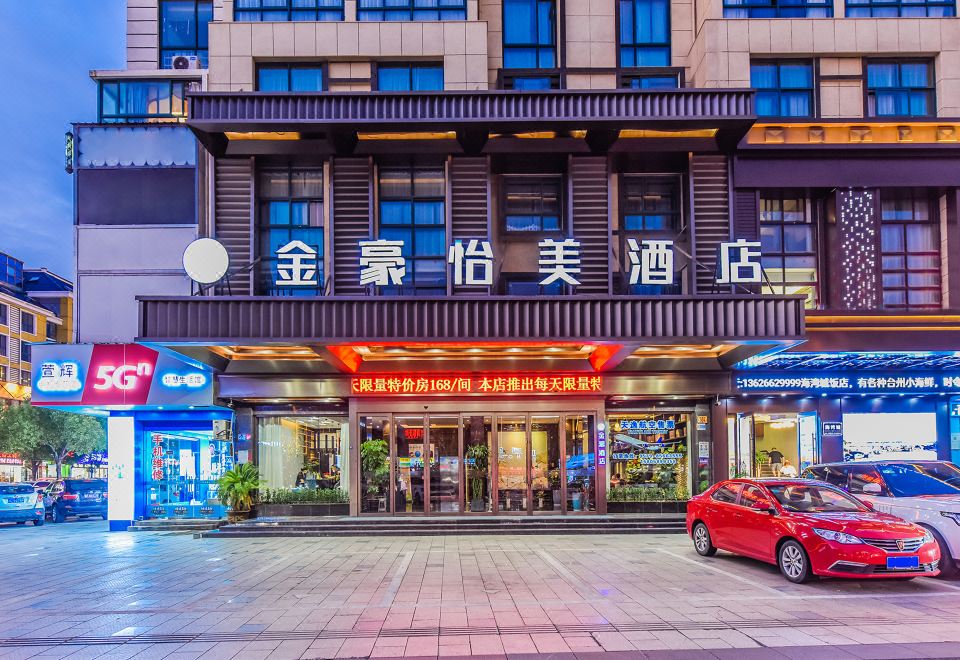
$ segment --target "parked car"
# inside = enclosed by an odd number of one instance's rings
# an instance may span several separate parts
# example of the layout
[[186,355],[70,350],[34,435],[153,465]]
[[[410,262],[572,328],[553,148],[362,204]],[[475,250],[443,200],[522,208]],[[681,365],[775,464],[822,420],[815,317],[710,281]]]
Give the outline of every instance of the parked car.
[[812,466],[804,470],[801,476],[832,484],[871,504],[875,510],[892,514],[926,528],[931,532],[940,548],[941,556],[940,577],[960,577],[960,467],[945,461],[880,461],[834,463]]
[[2,483],[0,487],[0,522],[15,522],[21,526],[31,520],[35,526],[43,525],[45,520],[45,513],[42,494],[38,494],[34,489],[33,485],[28,483]]
[[53,480],[46,479],[48,480],[40,480],[33,483],[34,490],[37,492],[42,492],[46,491],[53,482]]
[[922,527],[885,513],[875,512],[866,504],[830,485],[803,479],[734,479],[719,483],[689,501],[687,511],[687,529],[700,556],[711,556],[721,549],[777,565],[785,578],[794,583],[807,582],[815,576],[859,578],[936,576],[940,557],[939,548],[932,535]]
[[45,501],[50,516],[53,522],[58,523],[64,522],[68,516],[86,517],[99,516],[106,521],[108,512],[107,481],[100,479],[65,479],[54,484],[48,491]]

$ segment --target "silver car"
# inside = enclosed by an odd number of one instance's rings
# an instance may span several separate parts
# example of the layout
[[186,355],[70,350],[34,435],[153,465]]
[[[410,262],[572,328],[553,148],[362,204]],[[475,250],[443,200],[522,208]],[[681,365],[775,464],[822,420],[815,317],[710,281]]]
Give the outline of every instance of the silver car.
[[31,520],[35,526],[43,525],[45,520],[45,510],[42,493],[37,493],[32,484],[26,483],[0,483],[0,522],[15,522],[22,525]]

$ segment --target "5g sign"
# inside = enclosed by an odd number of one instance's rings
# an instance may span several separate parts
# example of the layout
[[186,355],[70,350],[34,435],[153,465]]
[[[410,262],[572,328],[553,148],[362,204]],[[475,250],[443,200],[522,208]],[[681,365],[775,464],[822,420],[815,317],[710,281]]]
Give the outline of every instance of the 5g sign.
[[120,366],[105,364],[99,365],[96,372],[93,388],[101,391],[115,389],[123,391],[136,389],[139,377],[151,378],[153,373],[153,365],[148,362],[139,362],[133,366],[125,364]]

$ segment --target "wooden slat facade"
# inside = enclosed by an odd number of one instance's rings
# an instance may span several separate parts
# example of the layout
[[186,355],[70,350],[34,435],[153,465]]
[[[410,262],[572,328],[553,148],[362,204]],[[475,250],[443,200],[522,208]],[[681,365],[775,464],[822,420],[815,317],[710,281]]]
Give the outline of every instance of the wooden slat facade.
[[[452,240],[486,239],[490,239],[490,177],[489,162],[486,156],[474,157],[456,156],[451,158],[449,166],[450,234]],[[489,293],[489,288],[473,286],[455,286],[450,283],[454,294]]]
[[690,165],[693,205],[696,270],[696,291],[703,293],[729,290],[729,287],[720,288],[715,282],[716,278],[717,254],[720,243],[730,239],[729,182],[728,161],[726,155],[714,155],[696,154],[691,159]]
[[371,238],[373,210],[372,182],[373,172],[371,159],[364,158],[336,158],[332,160],[332,238],[333,292],[338,295],[355,295],[364,293],[365,289],[360,284],[360,252],[359,241]]
[[[235,273],[249,265],[253,258],[253,198],[254,162],[252,158],[217,158],[214,165],[215,179],[213,237],[224,245],[230,258],[230,272]],[[254,274],[249,268],[246,272],[229,276],[229,287],[224,283],[217,286],[217,293],[227,293],[228,289],[233,295],[248,295],[253,293]]]
[[581,271],[578,278],[581,283],[576,292],[582,294],[606,294],[610,292],[611,280],[611,240],[608,163],[606,156],[572,156],[569,161],[570,192],[573,228],[572,234],[580,243]]

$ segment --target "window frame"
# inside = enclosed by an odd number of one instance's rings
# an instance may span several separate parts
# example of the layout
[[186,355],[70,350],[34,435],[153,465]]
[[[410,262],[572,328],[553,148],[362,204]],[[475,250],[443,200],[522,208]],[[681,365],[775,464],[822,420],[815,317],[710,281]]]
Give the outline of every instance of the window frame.
[[[316,0],[316,7],[293,7],[293,0],[285,0],[285,7],[264,7],[263,0],[258,1],[259,6],[250,8],[239,7],[237,2],[234,2],[233,19],[236,22],[332,22],[345,20],[344,0],[340,0],[339,5],[321,6],[320,2],[324,0]],[[287,17],[283,19],[272,17],[266,20],[262,17],[266,13],[275,14],[286,10]],[[311,18],[294,18],[294,12],[309,12],[316,11],[315,16]],[[321,18],[321,14],[327,14],[337,12],[337,18],[327,17]],[[254,19],[246,16],[254,14],[259,16]]]
[[[255,72],[255,83],[256,91],[261,92],[260,73],[264,70],[282,70],[286,72],[287,84],[287,90],[269,91],[264,93],[315,93],[327,91],[328,87],[328,68],[326,62],[272,62],[266,61],[256,63]],[[319,69],[321,73],[321,90],[298,91],[294,91],[290,89],[292,81],[292,72],[299,69],[302,70],[312,70]]]
[[[21,334],[36,334],[37,319],[35,314],[21,309],[21,315],[20,330]],[[29,318],[31,327],[28,331],[26,330],[24,321]]]
[[[326,193],[326,173],[323,164],[287,162],[267,162],[255,168],[256,184],[256,219],[255,230],[256,252],[260,267],[255,270],[255,290],[261,295],[276,297],[315,296],[323,295],[328,277],[326,265],[327,240]],[[300,240],[292,238],[297,229],[315,229],[321,233],[323,244],[319,246],[317,257],[318,274],[316,287],[277,287],[274,278],[277,259],[275,255],[267,255],[263,253],[263,245],[271,230],[286,230],[291,240]],[[292,208],[294,203],[307,203],[309,219],[309,204],[320,202],[320,225],[268,224],[269,216],[265,210],[271,202],[288,202]],[[318,171],[321,178],[321,197],[293,196],[293,172],[302,170]],[[287,197],[266,197],[262,195],[260,182],[263,172],[287,170]],[[270,282],[263,281],[266,273],[270,274]],[[309,244],[311,248],[318,249],[317,245]]]
[[0,357],[7,357],[9,354],[9,337],[5,334],[0,334]]
[[[907,120],[919,118],[936,118],[937,116],[936,72],[934,59],[930,58],[877,58],[871,57],[862,59],[863,93],[863,101],[864,119],[874,119],[891,120],[902,119]],[[907,115],[896,114],[886,115],[875,114],[875,98],[874,102],[874,113],[870,111],[871,99],[871,89],[869,85],[869,67],[873,64],[897,64],[898,79],[902,79],[902,73],[901,66],[905,64],[925,64],[927,68],[928,87],[907,87],[873,88],[873,89],[901,91],[908,94],[915,90],[925,90],[928,94],[928,110],[927,114]]]
[[[189,104],[186,94],[191,92],[200,90],[200,79],[172,78],[167,79],[159,78],[145,78],[127,79],[116,78],[98,80],[98,123],[146,123],[179,122],[185,121],[188,116]],[[104,115],[104,101],[105,85],[116,85],[119,99],[120,86],[132,83],[158,83],[164,82],[169,83],[169,96],[171,107],[169,113],[144,114],[122,114]],[[182,85],[180,96],[181,113],[173,112],[173,101],[176,97],[174,90],[175,85]]]
[[[196,39],[194,48],[180,48],[164,47],[164,6],[174,2],[181,2],[185,0],[158,0],[157,7],[158,25],[157,23],[158,68],[164,70],[173,69],[172,59],[181,55],[190,56],[197,56],[200,60],[202,69],[207,69],[209,65],[209,37],[205,38],[208,47],[201,48],[200,23],[200,4],[209,5],[210,9],[210,19],[204,25],[204,30],[208,29],[209,22],[212,22],[214,13],[213,0],[186,0],[193,2],[194,8],[193,12],[196,29]],[[170,66],[165,66],[165,60],[169,54],[170,60]]]
[[[382,230],[392,228],[409,229],[413,243],[409,247],[405,244],[402,251],[405,261],[406,273],[403,284],[375,287],[379,295],[391,296],[430,295],[446,295],[449,290],[450,280],[447,259],[448,238],[447,197],[449,183],[445,165],[442,161],[419,161],[414,159],[378,162],[375,173],[376,215],[376,239],[384,239]],[[410,191],[408,196],[385,196],[382,191],[382,173],[384,169],[403,169],[410,173]],[[443,254],[416,256],[417,228],[439,228],[444,232]],[[416,171],[418,170],[439,169],[443,180],[443,194],[418,196],[416,192]],[[418,286],[416,279],[416,262],[437,261],[441,264],[443,272],[443,285],[439,287]],[[409,202],[411,214],[409,224],[384,224],[382,203],[386,201]],[[417,224],[415,210],[417,202],[441,203],[443,224]]]
[[[617,227],[614,233],[619,247],[619,274],[623,290],[630,295],[678,295],[682,293],[687,270],[686,266],[678,267],[675,262],[674,285],[633,285],[629,284],[630,266],[628,259],[628,239],[669,239],[675,241],[675,248],[678,238],[686,231],[685,194],[683,175],[676,173],[620,172],[618,176],[618,208]],[[641,181],[643,185],[639,194],[643,196],[648,184],[655,181],[665,181],[671,184],[675,193],[673,209],[668,214],[675,220],[663,229],[648,228],[645,219],[641,228],[628,229],[626,225],[628,190],[633,181]],[[650,213],[631,214],[645,217],[664,214]]]
[[[738,4],[728,3],[728,0],[723,1],[723,19],[779,18],[804,18],[813,19],[822,18],[827,19],[835,17],[833,3],[820,0],[807,0],[802,4],[788,4],[780,5],[778,0],[749,0]],[[813,10],[826,10],[826,15],[822,16],[811,15],[807,13],[800,13],[800,9],[806,12]],[[745,11],[745,15],[736,15],[741,11]],[[765,9],[770,13],[763,13]],[[754,9],[758,13],[753,13]]]
[[[779,112],[774,115],[763,115],[757,114],[760,121],[772,120],[785,121],[816,119],[820,117],[819,72],[819,60],[815,58],[811,59],[803,58],[771,58],[765,57],[750,60],[751,87],[755,89],[757,94],[775,92],[777,96],[777,107]],[[781,70],[784,65],[795,65],[804,63],[810,67],[810,76],[811,86],[807,88],[786,88],[782,87]],[[785,91],[804,91],[809,93],[810,105],[810,115],[783,115],[782,110],[782,97]],[[775,65],[777,73],[777,88],[760,88],[754,87],[752,78],[754,65],[761,66]],[[757,101],[755,100],[755,112],[757,109]]]
[[[744,482],[727,482],[721,484],[710,496],[711,500],[720,504],[736,505],[740,500],[740,494],[744,486]],[[717,494],[726,489],[727,490],[733,491],[733,501],[718,499]]]
[[[957,16],[956,0],[925,0],[921,3],[905,3],[901,0],[868,0],[864,2],[851,2],[847,0],[845,4],[845,18],[885,18],[894,17],[909,18],[932,17],[943,18]],[[904,13],[904,9],[924,9],[924,14]],[[944,13],[931,13],[931,9],[945,9]],[[888,11],[895,9],[895,13]]]
[[[547,44],[535,43],[507,43],[507,33],[504,28],[501,38],[502,58],[502,69],[516,71],[550,71],[558,68],[558,14],[558,0],[524,0],[533,4],[534,14],[537,18],[537,35],[541,34],[539,6],[542,2],[551,4],[550,19],[552,24],[550,32],[551,41]],[[535,53],[536,67],[521,67],[511,66],[507,64],[508,49],[532,49]],[[552,54],[552,66],[541,66],[541,54],[548,51]],[[507,8],[505,0],[500,2],[501,10],[502,25],[507,25]]]
[[[440,61],[407,61],[385,62],[376,62],[372,63],[373,70],[371,72],[371,88],[375,91],[402,92],[402,91],[417,92],[444,91],[445,85],[444,64],[442,60]],[[404,90],[381,90],[380,77],[382,69],[400,69],[405,67],[408,74],[409,88]],[[413,73],[416,68],[426,69],[428,68],[439,69],[442,83],[440,89],[432,90],[422,90],[414,89],[413,82]]]
[[[792,188],[765,188],[757,191],[757,220],[759,233],[758,239],[762,241],[763,227],[775,227],[778,231],[780,250],[762,249],[761,262],[764,276],[760,292],[765,295],[786,295],[786,259],[793,257],[813,258],[815,276],[813,281],[790,283],[802,286],[811,286],[814,292],[813,305],[807,309],[816,309],[822,306],[822,280],[823,264],[819,253],[820,236],[819,225],[814,201],[804,189]],[[809,227],[811,236],[812,249],[804,252],[786,251],[785,246],[786,227]],[[784,221],[784,200],[798,200],[802,203],[804,220],[802,223]],[[774,199],[780,203],[780,222],[764,221],[764,199],[769,200]],[[763,262],[769,259],[778,259],[778,265],[772,268]],[[771,272],[780,272],[780,279],[772,280],[766,273]],[[763,290],[769,286],[769,293]]]
[[[622,22],[623,18],[622,5],[626,1],[633,5],[633,12],[635,17],[637,5],[643,2],[649,2],[653,0],[615,0],[616,57],[617,68],[635,68],[648,69],[654,67],[669,67],[673,64],[672,55],[672,26],[671,3],[667,0],[666,23],[666,40],[662,42],[641,42],[636,40],[636,34],[634,34],[634,41],[626,44],[622,40]],[[650,51],[666,48],[666,63],[650,65],[638,64],[640,51]],[[632,49],[634,64],[630,65],[623,65],[623,52],[625,48]]]
[[[544,279],[544,275],[539,273],[519,272],[506,272],[500,271],[498,286],[503,295],[515,295],[521,297],[528,295],[544,295],[557,296],[565,294],[567,286],[563,283],[558,281],[546,286],[541,285],[540,282]],[[529,283],[535,285],[537,289],[537,294],[530,294],[510,293],[509,288],[511,283]]]
[[[618,72],[618,87],[624,89],[652,90],[667,89],[679,89],[685,87],[685,82],[684,69],[675,67],[621,67]],[[633,87],[631,81],[637,79],[644,79],[646,78],[672,78],[677,84],[672,87]]]
[[[386,0],[357,0],[356,17],[357,22],[429,21],[467,21],[467,0],[461,0],[459,4],[442,5],[443,2],[451,2],[451,0],[441,0],[433,6],[417,7],[418,0],[407,0],[407,5],[389,5]],[[422,15],[427,12],[435,12],[437,17],[426,17]],[[407,16],[398,16],[402,12],[406,12]],[[371,6],[361,6],[367,3]],[[380,16],[371,16],[378,13]]]
[[5,326],[9,326],[9,305],[4,303],[0,303],[0,325]]
[[[942,238],[938,211],[939,207],[934,196],[924,189],[905,189],[888,188],[879,190],[879,260],[881,305],[883,309],[902,311],[924,311],[939,310],[943,308],[943,287],[942,282],[943,272],[941,242]],[[907,220],[883,220],[883,203],[886,195],[890,195],[892,191],[896,199],[909,193],[912,204],[912,213],[916,213],[918,199],[926,199],[927,207],[927,221]],[[931,226],[936,234],[934,240],[936,251],[919,251],[911,252],[907,235],[911,226]],[[898,227],[902,229],[903,249],[895,252],[883,249],[883,233],[885,227]],[[910,304],[910,291],[937,291],[937,303],[925,304]],[[934,286],[910,286],[910,274],[936,274],[937,284]],[[911,268],[909,262],[911,256],[933,257],[937,265],[936,269],[925,269]],[[904,292],[904,304],[887,304],[884,295],[888,292]],[[903,286],[888,286],[884,280],[886,275],[898,275],[903,277]],[[903,267],[887,268],[884,262],[886,258],[903,258]]]
[[[507,238],[532,236],[539,235],[547,237],[565,237],[567,225],[565,214],[566,208],[565,200],[566,180],[565,175],[558,173],[531,174],[511,173],[501,174],[499,201],[499,227],[503,236]],[[543,229],[543,218],[547,215],[541,211],[539,214],[529,214],[539,216],[539,228],[530,230],[509,230],[507,219],[508,215],[508,184],[513,181],[519,181],[541,179],[541,190],[545,180],[549,179],[557,181],[558,229]]]
[[32,357],[32,343],[21,340],[20,343],[20,362],[23,363],[33,364]]

